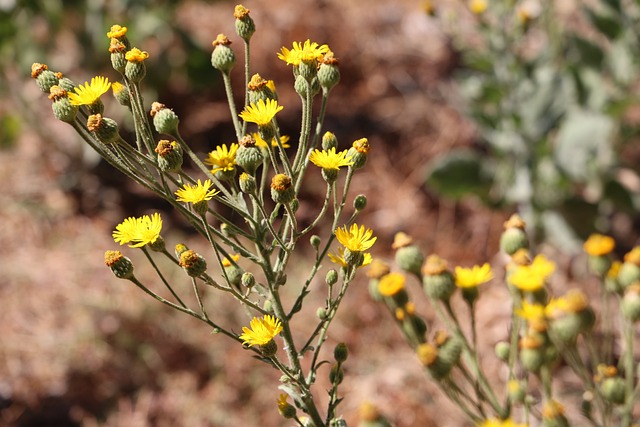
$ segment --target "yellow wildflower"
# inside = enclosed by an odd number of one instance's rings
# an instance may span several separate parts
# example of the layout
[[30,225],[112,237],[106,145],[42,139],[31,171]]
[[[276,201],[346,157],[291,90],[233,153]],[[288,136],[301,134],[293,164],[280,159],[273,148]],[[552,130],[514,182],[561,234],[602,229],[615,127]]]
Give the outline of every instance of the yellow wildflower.
[[606,255],[612,252],[615,247],[615,243],[614,239],[609,236],[604,235],[600,234],[591,234],[588,239],[584,242],[583,247],[586,253],[591,256],[601,256]]
[[261,319],[254,317],[250,322],[250,328],[244,327],[242,328],[243,332],[239,337],[245,345],[253,346],[256,345],[262,346],[267,344],[272,341],[274,337],[280,333],[283,329],[280,320],[270,315],[266,315]]
[[277,113],[283,109],[283,106],[279,106],[277,101],[269,98],[265,103],[265,99],[259,99],[257,103],[252,103],[246,107],[239,115],[244,121],[255,123],[259,126],[265,126],[269,125]]
[[307,39],[304,43],[297,42],[293,42],[293,47],[291,51],[285,47],[281,47],[281,52],[277,54],[278,58],[284,61],[289,65],[297,66],[302,62],[306,62],[308,63],[314,61],[321,60],[329,50],[328,44],[320,45]]
[[[265,140],[261,137],[259,133],[251,133],[256,142],[256,146],[267,148],[267,144]],[[287,135],[283,135],[279,138],[283,148],[290,148],[290,144],[288,144],[290,137]],[[271,147],[279,147],[275,137],[271,140]]]
[[[346,268],[348,264],[344,258],[344,249],[340,247],[337,255],[330,252],[329,251],[328,256],[332,262]],[[369,265],[373,260],[373,259],[370,253],[364,253],[363,263],[358,267],[363,267]]]
[[377,239],[377,237],[372,237],[373,231],[363,226],[358,227],[358,226],[355,222],[348,230],[346,225],[341,228],[337,228],[334,233],[338,241],[347,249],[352,252],[361,252],[371,248]]
[[494,276],[491,266],[487,263],[486,263],[481,266],[476,265],[471,268],[455,267],[455,276],[456,286],[463,288],[471,288],[476,287],[491,280]]
[[176,201],[187,203],[196,203],[210,200],[220,192],[214,189],[210,189],[213,185],[211,181],[207,179],[203,184],[199,178],[196,184],[190,184],[188,183],[184,184],[183,188],[177,190],[175,193],[177,197]]
[[149,57],[149,53],[145,51],[141,51],[140,49],[134,47],[131,50],[127,51],[125,55],[125,59],[129,62],[139,63],[142,62]]
[[351,156],[347,156],[347,150],[337,153],[335,147],[332,147],[329,151],[322,150],[322,151],[315,149],[309,156],[309,160],[317,166],[324,169],[337,170],[342,166],[352,166]]
[[70,103],[77,106],[82,105],[90,105],[96,103],[104,93],[108,91],[111,85],[106,77],[100,76],[92,78],[90,83],[86,81],[84,85],[81,84],[75,88],[74,92],[69,93],[68,96]]
[[122,245],[127,244],[131,247],[140,247],[153,243],[159,238],[162,227],[162,220],[159,213],[155,213],[151,216],[145,215],[138,218],[132,217],[125,219],[122,223],[118,224],[112,234],[115,242]]
[[229,171],[233,170],[236,164],[236,153],[239,147],[238,143],[232,143],[228,149],[225,143],[221,146],[216,147],[216,150],[209,153],[207,158],[204,162],[205,164],[213,166],[212,173],[215,173],[219,171]]
[[381,295],[390,297],[395,295],[404,289],[405,285],[406,278],[403,274],[399,273],[392,272],[385,275],[381,278],[378,284],[378,290]]
[[508,278],[512,285],[523,291],[532,292],[539,290],[543,288],[547,279],[555,269],[555,264],[542,255],[537,255],[530,265],[518,265],[513,268],[513,274]]

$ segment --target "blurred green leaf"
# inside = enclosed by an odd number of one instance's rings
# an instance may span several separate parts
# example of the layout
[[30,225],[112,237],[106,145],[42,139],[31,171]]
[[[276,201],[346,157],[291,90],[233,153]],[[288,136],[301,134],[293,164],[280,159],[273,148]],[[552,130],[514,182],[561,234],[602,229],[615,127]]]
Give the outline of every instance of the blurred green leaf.
[[614,128],[613,119],[603,114],[586,110],[573,110],[568,115],[561,126],[555,142],[555,158],[560,168],[576,182],[585,182],[601,171],[611,166],[613,158],[611,144]]
[[572,35],[567,37],[567,45],[574,48],[579,57],[575,61],[582,64],[599,69],[601,66],[604,59],[604,53],[600,47],[594,43],[578,35]]
[[460,149],[448,153],[433,160],[429,166],[426,184],[440,195],[457,200],[469,194],[476,194],[485,200],[491,187],[492,179],[489,172],[488,164],[488,160],[483,158],[480,154],[468,149]]
[[614,40],[618,38],[622,32],[622,27],[619,20],[616,17],[606,14],[606,12],[599,13],[590,8],[584,8],[586,14],[590,21],[594,26],[597,29],[604,35],[611,40]]

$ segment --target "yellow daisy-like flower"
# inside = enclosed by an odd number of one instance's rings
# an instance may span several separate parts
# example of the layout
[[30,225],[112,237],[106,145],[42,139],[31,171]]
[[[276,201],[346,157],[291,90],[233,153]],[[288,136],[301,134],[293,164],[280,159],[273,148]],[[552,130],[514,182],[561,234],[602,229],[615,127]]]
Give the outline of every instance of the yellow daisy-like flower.
[[150,216],[146,215],[138,218],[132,217],[125,219],[122,223],[118,224],[112,234],[115,242],[121,245],[127,244],[131,247],[135,248],[144,246],[155,242],[160,237],[160,233],[162,229],[162,220],[158,212]]
[[101,76],[97,76],[92,78],[90,83],[86,81],[84,85],[81,84],[75,88],[74,92],[69,93],[68,96],[70,103],[77,106],[84,105],[90,105],[96,103],[104,93],[105,93],[111,88],[111,84],[106,77]]
[[215,173],[219,171],[230,171],[234,169],[236,164],[236,153],[239,147],[238,143],[232,143],[228,149],[225,143],[221,146],[216,147],[216,150],[209,153],[207,158],[204,162],[205,164],[213,166],[212,173]]
[[139,49],[135,47],[125,53],[125,59],[129,62],[139,63],[142,62],[148,58],[149,56],[148,52],[144,51],[142,51]]
[[255,123],[259,126],[265,126],[269,125],[277,113],[283,109],[283,106],[279,106],[277,101],[272,99],[265,100],[259,99],[257,105],[256,103],[252,103],[246,107],[239,115],[244,121]]
[[471,268],[455,267],[455,278],[456,286],[463,288],[474,288],[491,280],[494,276],[491,266],[487,263],[486,263],[481,266],[476,265]]
[[[344,258],[344,249],[340,247],[337,255],[330,252],[329,251],[328,256],[332,262],[343,267],[348,267],[348,264]],[[363,263],[358,267],[363,267],[369,265],[373,260],[373,259],[370,253],[363,253]]]
[[621,261],[615,260],[611,265],[611,266],[607,272],[607,278],[614,280],[617,279],[622,263]]
[[[261,147],[267,148],[267,144],[265,140],[261,137],[259,133],[255,132],[257,133],[251,133],[254,138],[256,142],[256,146]],[[290,144],[288,144],[290,137],[286,135],[284,135],[280,137],[280,141],[282,145],[283,148],[290,148]],[[278,147],[278,143],[274,137],[271,142],[271,146],[274,147]]]
[[519,265],[514,267],[513,274],[508,278],[512,285],[525,292],[533,292],[543,288],[548,277],[552,274],[555,269],[555,264],[542,255],[537,255],[530,265]]
[[281,51],[277,54],[278,58],[284,61],[289,65],[291,64],[297,66],[302,62],[306,62],[308,63],[317,60],[321,60],[329,50],[328,44],[320,45],[307,39],[304,43],[297,42],[293,42],[293,46],[292,51],[282,46]]
[[495,418],[491,419],[488,419],[477,424],[477,427],[529,427],[529,425],[525,423],[526,424],[517,423],[511,420],[511,418],[504,420]]
[[267,344],[272,341],[274,337],[280,333],[283,329],[280,320],[270,315],[266,315],[261,319],[254,317],[250,322],[250,328],[243,327],[243,333],[239,337],[245,345],[253,346],[256,345],[262,346]]
[[376,237],[372,237],[373,231],[363,226],[357,227],[359,226],[355,222],[348,230],[346,225],[341,228],[337,228],[334,233],[338,241],[347,249],[352,252],[361,252],[370,249],[378,238]]
[[322,151],[315,149],[309,156],[309,160],[317,166],[324,169],[337,170],[342,166],[349,166],[353,165],[352,157],[347,155],[347,150],[337,153],[335,147],[332,147],[329,151],[322,150]]
[[109,32],[107,33],[107,37],[111,39],[112,38],[120,39],[121,38],[125,36],[127,32],[127,27],[123,27],[119,25],[116,24],[111,27]]
[[392,297],[404,289],[406,279],[404,275],[400,273],[393,272],[385,275],[379,280],[378,286],[378,290],[382,296]]
[[610,253],[614,250],[615,246],[615,242],[612,237],[600,234],[591,234],[588,239],[584,242],[583,247],[586,253],[591,256],[601,256],[606,255]]
[[176,201],[187,203],[196,203],[210,200],[220,192],[211,188],[213,185],[211,181],[207,179],[203,184],[199,178],[196,184],[184,184],[183,188],[177,190],[175,193],[177,197]]

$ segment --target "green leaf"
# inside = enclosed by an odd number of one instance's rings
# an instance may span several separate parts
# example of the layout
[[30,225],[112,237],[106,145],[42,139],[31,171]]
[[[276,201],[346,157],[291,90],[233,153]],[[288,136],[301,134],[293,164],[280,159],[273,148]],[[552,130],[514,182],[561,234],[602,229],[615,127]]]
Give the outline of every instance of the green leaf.
[[441,195],[450,198],[457,200],[469,194],[475,194],[484,199],[488,197],[488,193],[492,183],[492,178],[488,170],[488,160],[483,158],[477,153],[468,149],[461,149],[450,152],[435,159],[429,165],[426,185]]
[[619,21],[614,17],[610,15],[603,13],[597,13],[592,9],[588,8],[584,8],[585,12],[589,19],[596,29],[597,29],[604,35],[611,40],[617,39],[622,32],[622,27]]
[[578,56],[577,60],[585,65],[599,69],[600,68],[604,58],[604,54],[601,48],[596,44],[582,37],[576,35],[568,36],[568,46],[574,47],[575,52]]
[[612,119],[606,115],[586,110],[574,110],[569,113],[561,126],[556,139],[554,149],[554,157],[560,168],[573,180],[579,182],[585,182],[593,179],[597,180],[599,175],[610,167],[613,161],[613,153],[611,145],[614,129],[614,124]]

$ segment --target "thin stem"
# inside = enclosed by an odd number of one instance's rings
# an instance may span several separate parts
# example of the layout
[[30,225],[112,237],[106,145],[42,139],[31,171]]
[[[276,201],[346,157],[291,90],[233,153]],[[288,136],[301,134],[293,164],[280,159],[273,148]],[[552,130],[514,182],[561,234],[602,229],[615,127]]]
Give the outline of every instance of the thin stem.
[[166,280],[164,276],[159,269],[159,268],[150,255],[145,245],[141,249],[154,269],[155,269],[158,275],[161,279],[164,284],[181,306],[186,308],[186,304],[183,302],[170,285]]
[[242,127],[239,122],[238,113],[236,109],[230,78],[230,74],[222,71],[223,80],[228,103],[237,139],[239,142],[242,138]]

